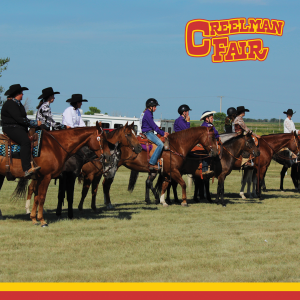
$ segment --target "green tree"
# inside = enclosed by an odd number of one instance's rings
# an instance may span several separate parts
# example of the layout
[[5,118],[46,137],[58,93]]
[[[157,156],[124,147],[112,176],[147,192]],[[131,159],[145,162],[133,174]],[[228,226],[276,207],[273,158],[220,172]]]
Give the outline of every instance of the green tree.
[[221,112],[218,112],[214,114],[214,121],[219,122],[225,122],[226,114]]
[[27,113],[27,115],[34,115],[34,111],[32,110],[28,110]]
[[[3,71],[7,69],[7,64],[10,60],[10,58],[6,57],[8,58],[0,59],[0,78],[2,75],[1,76],[2,71]],[[0,88],[0,93],[2,93],[4,88],[1,85]]]
[[88,111],[83,114],[88,115],[94,115],[96,113],[101,113],[101,109],[100,111],[97,107],[89,107],[89,111]]

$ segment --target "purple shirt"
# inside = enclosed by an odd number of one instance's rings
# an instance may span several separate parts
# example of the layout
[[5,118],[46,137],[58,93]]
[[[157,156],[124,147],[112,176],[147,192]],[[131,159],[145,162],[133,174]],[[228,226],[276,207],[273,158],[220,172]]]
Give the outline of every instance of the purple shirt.
[[185,120],[183,116],[178,117],[175,121],[174,126],[174,131],[176,132],[190,128],[190,123]]
[[219,139],[219,134],[215,127],[210,123],[207,123],[205,120],[201,126],[207,127],[211,127],[212,125],[215,135],[216,140],[218,137]]
[[164,136],[164,131],[160,129],[159,128],[156,124],[153,119],[153,113],[146,109],[146,110],[143,117],[141,129],[142,128],[142,133],[147,132],[153,130],[155,131],[162,136]]

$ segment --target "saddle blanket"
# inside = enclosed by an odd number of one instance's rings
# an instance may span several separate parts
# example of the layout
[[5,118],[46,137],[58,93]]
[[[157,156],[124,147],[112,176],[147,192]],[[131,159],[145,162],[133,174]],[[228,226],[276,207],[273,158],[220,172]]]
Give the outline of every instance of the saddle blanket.
[[[42,130],[37,130],[36,132],[38,136],[37,141],[37,145],[34,146],[32,152],[33,158],[39,157],[40,155],[41,146],[41,142]],[[14,144],[15,145],[11,145],[11,152],[12,158],[20,159],[20,149],[21,149],[20,145]],[[6,149],[5,144],[1,144],[0,147],[0,156],[6,156]]]

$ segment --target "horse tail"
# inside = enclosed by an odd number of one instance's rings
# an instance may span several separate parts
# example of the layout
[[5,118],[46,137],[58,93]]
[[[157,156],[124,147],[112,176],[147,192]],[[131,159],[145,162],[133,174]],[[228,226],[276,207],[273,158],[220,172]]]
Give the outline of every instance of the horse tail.
[[23,200],[25,199],[29,179],[24,178],[20,178],[18,182],[18,184],[16,188],[11,197],[11,199],[12,201]]
[[83,173],[80,173],[78,177],[78,183],[81,184],[82,184],[84,180],[84,176]]
[[128,187],[128,191],[131,192],[133,191],[138,177],[139,176],[139,172],[132,170],[130,176]]
[[162,185],[164,181],[164,178],[162,174],[160,172],[160,174],[157,180],[155,187],[156,192],[160,195],[162,190]]

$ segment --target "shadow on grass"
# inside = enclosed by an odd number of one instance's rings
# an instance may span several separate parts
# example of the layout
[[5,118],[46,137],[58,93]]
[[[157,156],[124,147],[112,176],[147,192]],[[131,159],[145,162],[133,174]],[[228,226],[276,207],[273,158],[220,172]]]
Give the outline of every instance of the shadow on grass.
[[[134,203],[130,203],[118,204],[114,205],[115,208],[110,210],[105,207],[98,208],[95,212],[91,209],[84,209],[80,212],[77,208],[73,208],[73,215],[74,215],[72,220],[89,219],[93,220],[100,219],[98,220],[105,219],[112,219],[127,220],[131,220],[133,214],[137,214],[143,210],[149,210],[154,211],[159,209],[156,207],[145,206],[139,207],[132,207],[142,203],[132,202]],[[59,222],[63,220],[68,220],[68,209],[64,208],[60,217],[56,216],[56,209],[47,209],[44,214],[44,218],[48,224],[55,223]],[[6,215],[2,217],[2,220],[11,219],[11,220],[30,221],[30,214],[24,214]],[[127,208],[123,208],[123,206],[132,206]]]

